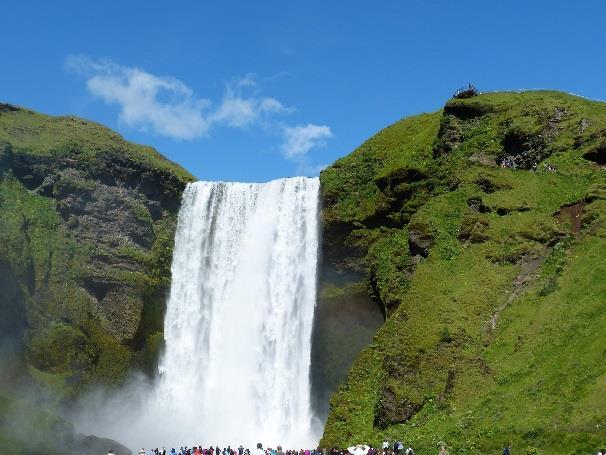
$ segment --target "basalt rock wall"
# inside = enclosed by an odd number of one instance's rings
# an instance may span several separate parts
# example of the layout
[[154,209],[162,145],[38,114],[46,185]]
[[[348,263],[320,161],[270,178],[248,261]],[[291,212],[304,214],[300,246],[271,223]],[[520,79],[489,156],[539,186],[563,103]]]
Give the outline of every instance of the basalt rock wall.
[[170,282],[170,262],[181,192],[192,176],[150,148],[132,144],[100,125],[73,117],[51,117],[3,104],[0,113],[0,261],[9,292],[2,292],[0,304],[9,318],[4,320],[13,330],[1,332],[18,350],[31,380],[43,388],[49,388],[61,397],[68,398],[92,383],[119,384],[131,367],[150,372],[154,370],[161,338],[165,295]]

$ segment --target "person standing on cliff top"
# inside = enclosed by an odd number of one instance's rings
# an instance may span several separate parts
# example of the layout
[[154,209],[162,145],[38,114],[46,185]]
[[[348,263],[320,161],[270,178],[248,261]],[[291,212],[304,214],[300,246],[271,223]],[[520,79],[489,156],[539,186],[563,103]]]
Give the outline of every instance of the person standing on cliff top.
[[505,448],[503,450],[502,455],[510,455],[510,452],[511,444],[507,444]]

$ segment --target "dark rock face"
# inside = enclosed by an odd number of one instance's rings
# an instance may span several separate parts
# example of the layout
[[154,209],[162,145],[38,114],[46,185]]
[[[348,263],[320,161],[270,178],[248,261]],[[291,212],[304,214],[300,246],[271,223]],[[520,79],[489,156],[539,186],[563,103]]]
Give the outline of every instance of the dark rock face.
[[405,423],[416,413],[423,407],[424,402],[415,402],[404,396],[399,397],[389,388],[384,388],[375,413],[375,426],[383,429],[391,425],[399,423]]
[[423,223],[418,222],[409,224],[409,236],[408,240],[410,252],[413,256],[419,255],[425,258],[428,257],[431,247],[433,243],[434,237],[431,227]]
[[119,342],[131,341],[138,330],[144,303],[139,284],[125,282],[122,275],[147,272],[148,266],[143,259],[155,243],[154,222],[168,216],[174,217],[179,204],[180,194],[186,184],[168,171],[162,171],[105,153],[93,164],[64,157],[56,160],[51,157],[14,153],[10,145],[5,145],[1,156],[4,169],[9,171],[27,188],[37,194],[54,200],[66,233],[78,243],[89,246],[95,250],[88,263],[86,275],[81,277],[80,284],[89,294],[102,325]]
[[514,131],[508,131],[503,139],[503,145],[504,151],[501,155],[497,157],[497,163],[503,167],[528,170],[536,167],[539,162],[548,157],[551,153],[546,147],[546,143],[543,137],[539,135],[534,136]]
[[[0,160],[3,164],[3,169],[11,169],[13,175],[19,179],[28,189],[36,190],[43,195],[62,175],[67,186],[71,177],[72,185],[67,187],[73,190],[79,181],[87,180],[96,184],[102,184],[108,187],[117,187],[137,194],[154,204],[159,204],[163,209],[178,210],[180,202],[180,196],[185,186],[186,182],[168,170],[155,168],[149,164],[138,162],[123,156],[116,152],[107,152],[98,154],[94,159],[88,160],[73,158],[68,154],[60,155],[56,157],[49,155],[37,155],[25,153],[14,152],[10,144],[0,145]],[[87,189],[85,185],[77,188],[82,190]]]
[[559,135],[560,124],[568,115],[567,111],[563,108],[557,107],[549,118],[541,123],[530,126],[523,123],[510,125],[506,131],[502,140],[503,152],[497,156],[497,163],[503,167],[515,169],[520,169],[529,170],[536,169],[539,163],[549,157],[554,151],[551,145],[552,141]]
[[[537,124],[535,117],[517,119],[505,128],[502,134],[501,141],[502,149],[495,158],[496,164],[501,167],[527,170],[536,169],[539,163],[549,157],[554,151],[550,144],[558,136],[561,122],[566,119],[568,114],[564,108],[556,108],[550,117]],[[454,99],[445,105],[438,135],[433,148],[434,157],[438,158],[451,153],[456,150],[465,139],[467,134],[484,116],[496,112],[495,107],[485,103]],[[480,161],[484,164],[488,161],[483,157]],[[584,123],[584,129],[588,125]]]
[[402,188],[402,185],[407,185],[427,179],[428,175],[425,171],[411,167],[405,167],[403,168],[398,168],[389,174],[381,177],[375,180],[377,185],[382,191],[397,194],[401,194],[403,189],[407,187]]
[[0,295],[0,314],[2,314],[0,321],[0,342],[8,338],[13,338],[21,333],[26,324],[25,307],[25,298],[23,294],[23,290],[19,287],[17,278],[14,274],[10,266],[6,261],[0,260],[0,288],[2,292]]
[[440,123],[439,133],[433,148],[433,153],[436,158],[446,155],[454,151],[462,141],[462,122],[454,115],[449,115],[445,112]]
[[[329,263],[320,268],[320,288],[314,316],[314,325],[312,337],[311,370],[312,395],[313,405],[317,416],[324,419],[328,414],[330,397],[336,389],[345,379],[355,358],[361,350],[368,346],[377,330],[384,321],[384,316],[377,305],[369,297],[362,275],[354,273],[336,273]],[[324,258],[331,260],[329,256]]]
[[166,292],[170,283],[170,262],[181,193],[192,176],[150,148],[130,143],[101,125],[72,117],[51,117],[0,104],[0,208],[4,217],[0,221],[0,259],[16,282],[7,305],[11,308],[3,314],[25,315],[23,324],[14,324],[21,332],[10,336],[18,342],[24,365],[41,371],[50,390],[58,389],[63,396],[76,395],[90,383],[118,384],[131,367],[151,372],[160,346]]
[[147,249],[153,244],[154,235],[151,223],[151,216],[145,200],[136,190],[117,186],[112,186],[101,183],[93,183],[87,180],[80,172],[69,169],[55,175],[53,188],[51,194],[58,202],[57,208],[63,219],[69,226],[71,234],[80,240],[104,243],[111,247],[116,247],[123,243]]
[[444,113],[448,115],[452,115],[462,120],[469,120],[475,118],[481,117],[495,111],[491,106],[480,102],[471,102],[459,103],[455,101],[451,101],[446,104],[444,108]]
[[470,209],[475,212],[484,213],[488,213],[492,211],[492,210],[489,206],[485,205],[482,199],[483,198],[476,197],[472,198],[469,198],[467,202],[468,205]]
[[[23,373],[23,351],[22,342],[23,334],[27,325],[25,295],[27,291],[23,290],[19,284],[19,280],[8,262],[0,259],[0,345],[1,353],[0,384],[18,382]],[[30,275],[25,279],[31,283],[33,277]]]
[[111,449],[115,455],[132,455],[132,451],[124,446],[115,441],[90,435],[91,436],[79,436],[72,445],[71,453],[75,454],[106,454]]
[[485,193],[490,194],[495,192],[510,189],[512,188],[509,184],[501,182],[492,175],[484,174],[480,174],[477,179],[473,182],[479,186],[481,190]]
[[493,106],[477,101],[473,102],[468,100],[464,102],[454,99],[445,104],[443,113],[437,138],[433,148],[433,153],[436,158],[450,153],[456,149],[463,140],[463,132],[466,124],[482,117],[494,111]]
[[12,112],[17,111],[21,108],[5,103],[0,103],[0,113],[5,112]]
[[489,238],[486,232],[489,227],[489,221],[475,214],[464,216],[462,223],[459,236],[459,239],[463,241],[468,241],[472,243],[480,243],[485,241]]
[[583,154],[583,158],[593,162],[600,166],[606,166],[606,141],[593,150],[592,150]]

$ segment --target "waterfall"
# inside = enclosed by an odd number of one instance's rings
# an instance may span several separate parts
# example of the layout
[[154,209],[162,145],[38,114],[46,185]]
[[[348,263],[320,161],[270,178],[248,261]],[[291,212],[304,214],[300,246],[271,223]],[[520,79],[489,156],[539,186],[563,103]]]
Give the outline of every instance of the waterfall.
[[319,435],[314,426],[310,402],[310,348],[316,293],[316,276],[318,241],[318,179],[297,177],[260,184],[213,182],[195,182],[186,187],[178,220],[172,266],[172,280],[164,328],[166,347],[159,366],[160,375],[155,398],[171,417],[164,430],[176,444],[237,445],[241,443],[252,448],[257,441],[275,447],[278,443],[290,448],[311,447],[317,444]]

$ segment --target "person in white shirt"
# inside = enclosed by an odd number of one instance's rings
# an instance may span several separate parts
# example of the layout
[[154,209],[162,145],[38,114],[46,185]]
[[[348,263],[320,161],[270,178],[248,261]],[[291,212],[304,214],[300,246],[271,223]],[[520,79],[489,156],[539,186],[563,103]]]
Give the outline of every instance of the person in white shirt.
[[386,440],[384,440],[382,444],[382,449],[387,450],[389,447],[389,442]]

